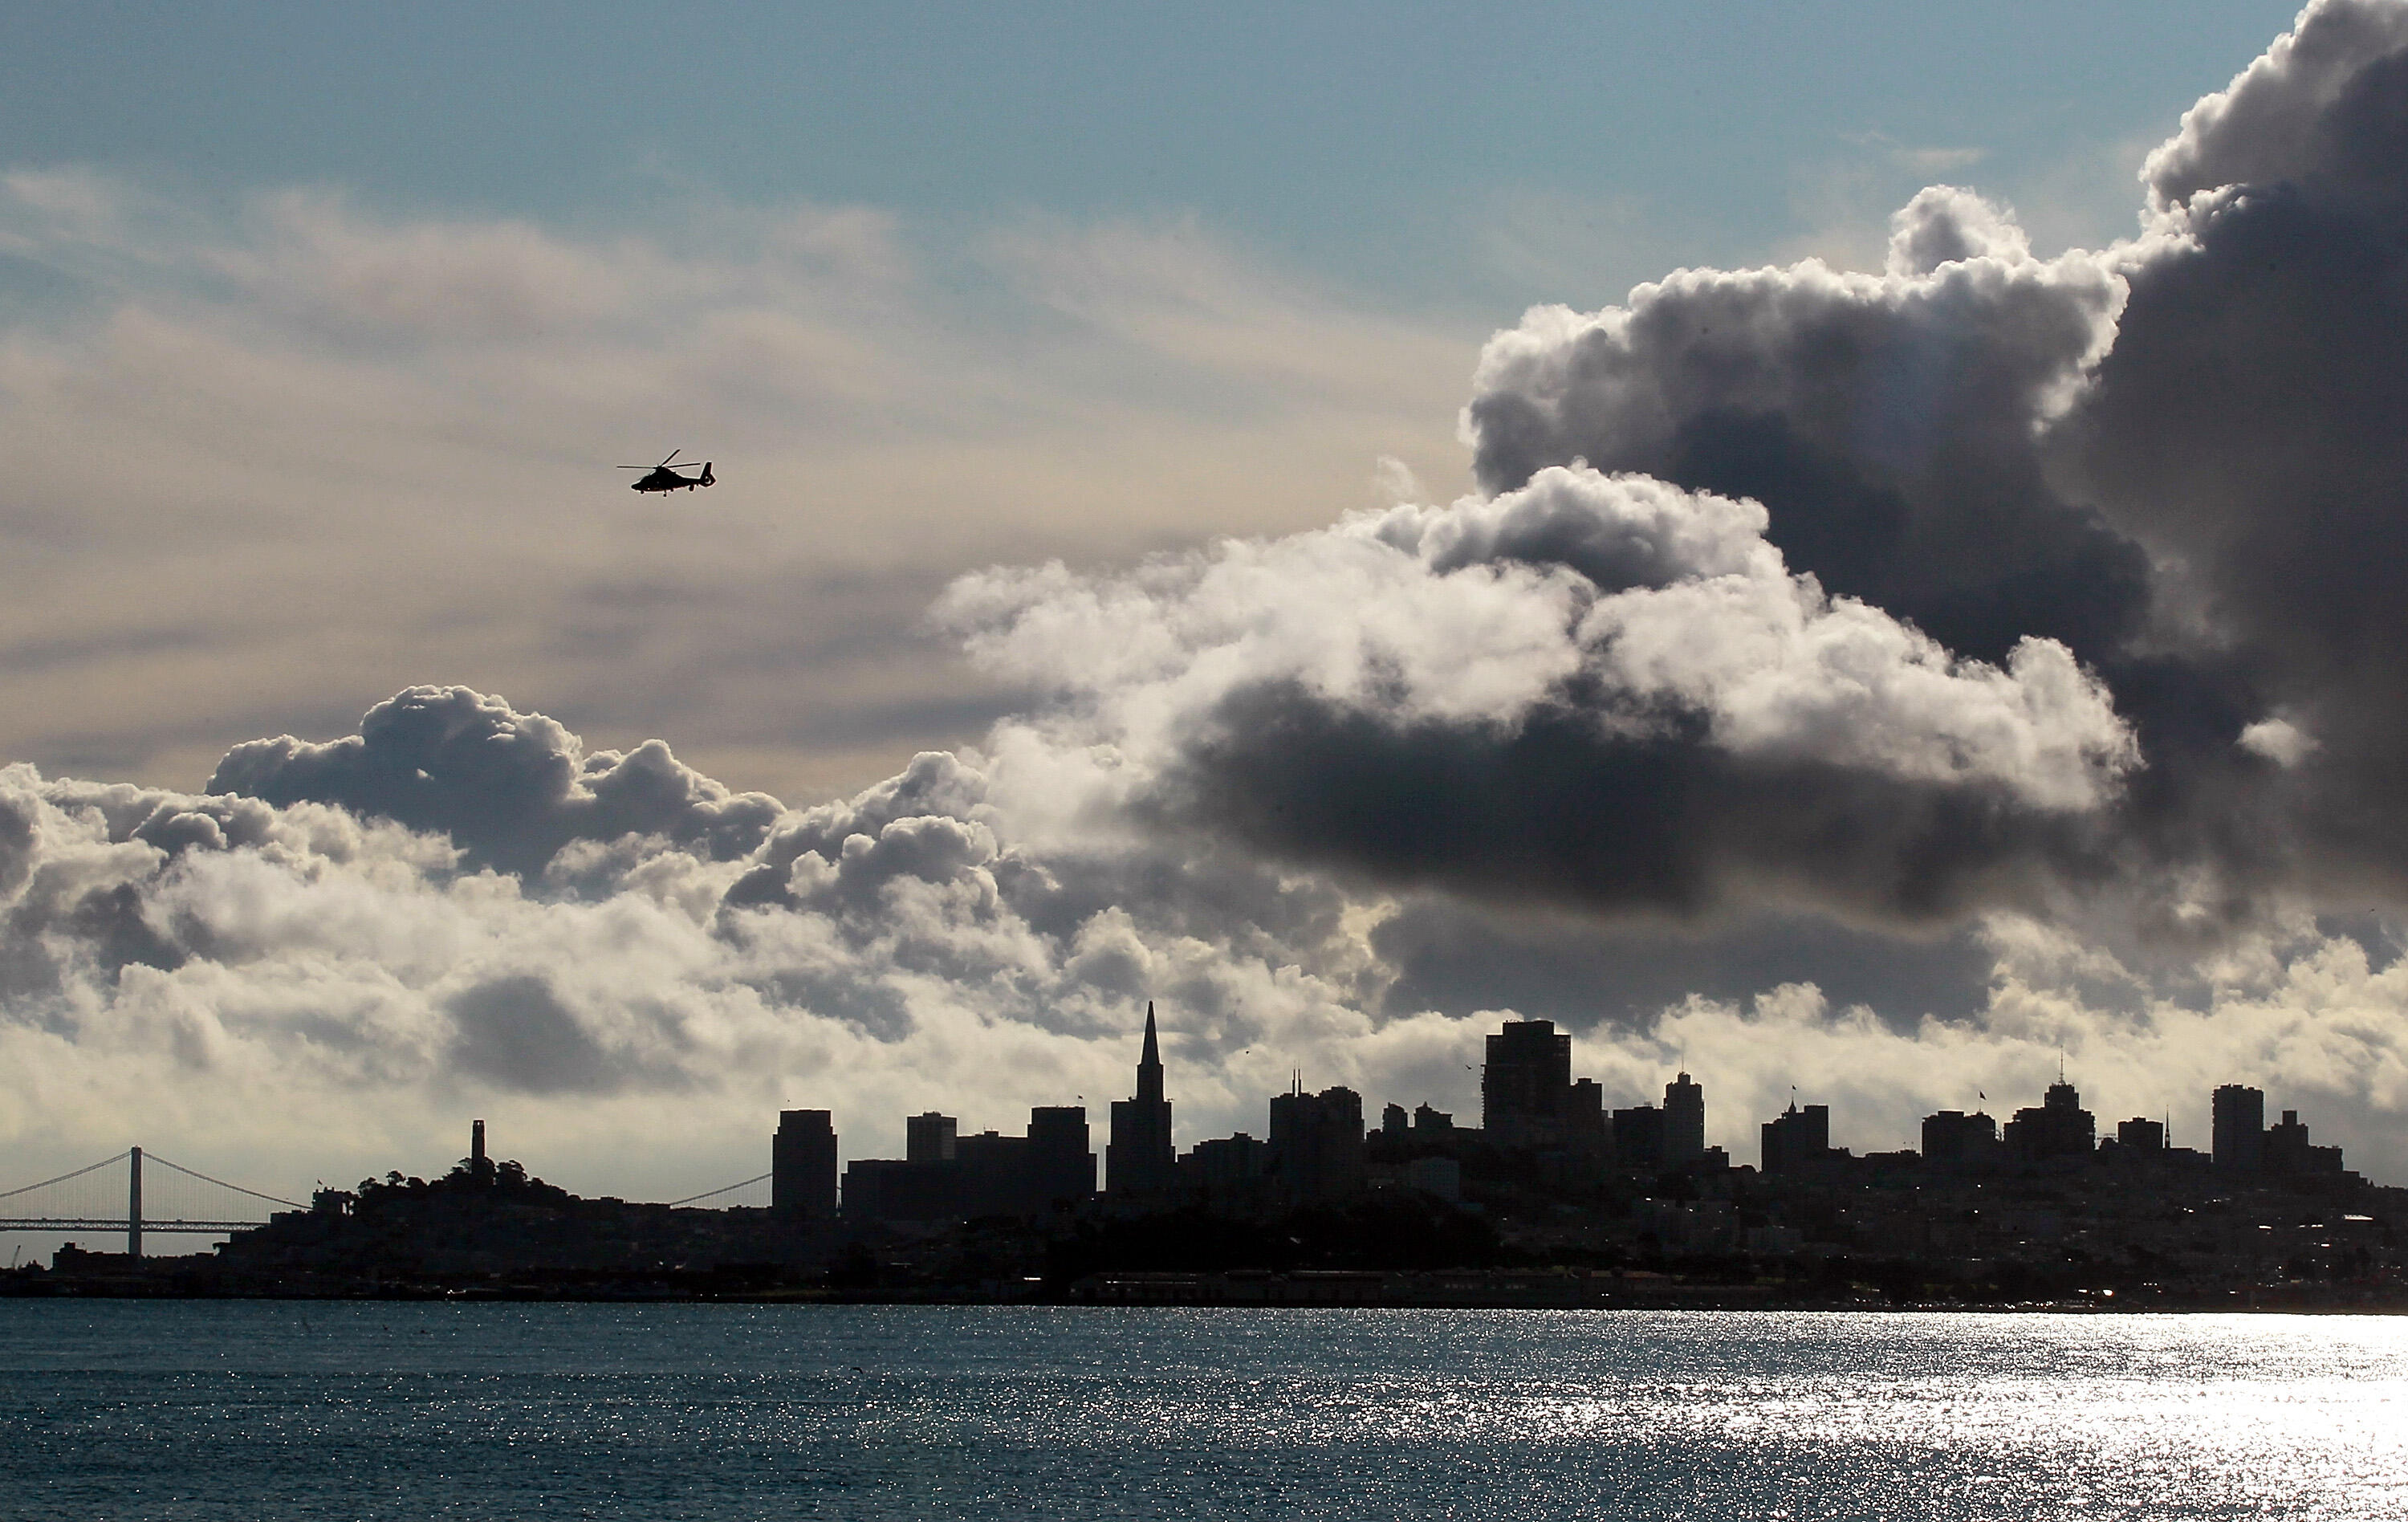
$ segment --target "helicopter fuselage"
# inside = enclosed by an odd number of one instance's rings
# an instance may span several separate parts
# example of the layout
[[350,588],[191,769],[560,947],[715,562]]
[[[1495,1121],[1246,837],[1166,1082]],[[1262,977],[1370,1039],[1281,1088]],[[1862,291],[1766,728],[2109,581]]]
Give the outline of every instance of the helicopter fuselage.
[[665,493],[678,490],[710,486],[715,482],[707,464],[701,475],[688,478],[666,467],[656,468],[632,484],[631,489],[639,493]]

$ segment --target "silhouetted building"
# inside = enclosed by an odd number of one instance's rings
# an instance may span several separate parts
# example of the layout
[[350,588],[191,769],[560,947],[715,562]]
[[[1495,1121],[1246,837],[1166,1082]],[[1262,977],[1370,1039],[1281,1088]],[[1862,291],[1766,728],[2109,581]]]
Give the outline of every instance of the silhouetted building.
[[1354,1090],[1334,1086],[1316,1094],[1296,1091],[1271,1098],[1267,1170],[1293,1203],[1308,1203],[1344,1198],[1359,1191],[1365,1183],[1361,1099]]
[[2262,1167],[2266,1173],[2294,1177],[2316,1174],[2340,1174],[2344,1170],[2342,1148],[2311,1146],[2308,1127],[2298,1120],[2296,1111],[2283,1111],[2281,1122],[2265,1131],[2262,1149]]
[[1570,1094],[1571,1036],[1556,1031],[1552,1020],[1506,1021],[1499,1032],[1485,1037],[1482,1080],[1483,1127],[1489,1139],[1502,1145],[1549,1145],[1561,1142]]
[[1134,1098],[1111,1104],[1111,1138],[1107,1147],[1106,1174],[1108,1194],[1122,1197],[1167,1190],[1176,1180],[1171,1106],[1165,1097],[1163,1066],[1160,1062],[1154,1004],[1149,1001]]
[[1439,1111],[1426,1102],[1416,1107],[1413,1114],[1412,1127],[1415,1136],[1434,1136],[1440,1133],[1452,1133],[1455,1128],[1454,1118],[1451,1113]]
[[491,1183],[494,1177],[494,1166],[487,1153],[485,1122],[481,1118],[473,1120],[470,1156],[469,1160],[471,1176],[480,1183]]
[[2262,1170],[2264,1136],[2264,1095],[2260,1089],[2239,1084],[2226,1084],[2214,1090],[2212,1103],[2212,1142],[2214,1164],[2218,1171],[2254,1175]]
[[1034,1107],[1027,1130],[1030,1199],[1035,1209],[1047,1210],[1059,1203],[1082,1203],[1095,1194],[1096,1168],[1083,1106]]
[[1612,1114],[1612,1157],[1622,1166],[1645,1169],[1660,1167],[1666,1162],[1666,1115],[1651,1105],[1614,1110]]
[[1409,1135],[1410,1116],[1402,1105],[1392,1102],[1384,1106],[1382,1114],[1381,1131],[1383,1135],[1393,1138],[1401,1138]]
[[780,1124],[772,1142],[772,1209],[821,1219],[835,1215],[838,1203],[838,1137],[833,1128],[831,1113],[824,1110],[781,1111]]
[[958,1124],[955,1118],[933,1112],[907,1117],[907,1161],[928,1163],[954,1160]]
[[960,1214],[971,1217],[1026,1214],[1037,1207],[1032,1185],[1028,1138],[1006,1136],[993,1130],[957,1138],[955,1157]]
[[1996,1120],[1984,1112],[1941,1111],[1924,1118],[1921,1128],[1922,1155],[1928,1165],[1948,1171],[1981,1171],[1996,1160],[2000,1143]]
[[1243,1132],[1232,1136],[1199,1142],[1180,1162],[1180,1172],[1184,1187],[1210,1208],[1250,1211],[1259,1206],[1266,1185],[1268,1148],[1266,1143]]
[[2157,1153],[2165,1150],[2165,1128],[2162,1122],[2143,1117],[2135,1117],[2117,1124],[2115,1140],[2119,1147],[2137,1153]]
[[1705,1109],[1701,1086],[1693,1082],[1687,1071],[1681,1071],[1675,1081],[1666,1085],[1664,1096],[1663,1161],[1669,1166],[1679,1168],[1703,1160],[1705,1154]]
[[1794,1099],[1783,1114],[1762,1125],[1760,1138],[1762,1172],[1769,1174],[1789,1172],[1834,1156],[1828,1142],[1828,1107],[1821,1104],[1800,1108]]
[[2040,1162],[2062,1157],[2087,1156],[2096,1149],[2095,1117],[2081,1106],[2077,1088],[2061,1078],[2047,1089],[2042,1106],[2017,1110],[2004,1127],[2003,1142],[2008,1155],[2019,1162]]
[[845,1167],[843,1177],[842,1211],[849,1219],[921,1222],[945,1221],[963,1214],[958,1161],[950,1158],[937,1160],[856,1159]]

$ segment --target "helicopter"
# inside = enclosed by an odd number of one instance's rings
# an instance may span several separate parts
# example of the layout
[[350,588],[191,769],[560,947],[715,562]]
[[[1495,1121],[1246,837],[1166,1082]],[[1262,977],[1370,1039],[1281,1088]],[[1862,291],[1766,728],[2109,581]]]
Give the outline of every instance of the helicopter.
[[663,461],[652,466],[636,465],[621,466],[617,468],[642,470],[649,472],[632,484],[631,489],[640,493],[667,492],[683,488],[709,487],[715,483],[711,462],[703,462],[697,477],[682,476],[671,464],[682,450],[674,450]]

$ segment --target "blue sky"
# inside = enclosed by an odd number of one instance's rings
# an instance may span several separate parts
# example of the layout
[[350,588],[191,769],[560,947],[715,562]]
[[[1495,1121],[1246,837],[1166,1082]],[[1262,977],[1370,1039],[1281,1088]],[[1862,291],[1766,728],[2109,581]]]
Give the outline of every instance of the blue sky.
[[0,68],[0,136],[14,165],[94,165],[146,182],[224,193],[293,185],[339,186],[392,211],[512,214],[568,226],[639,224],[678,214],[690,196],[876,204],[922,222],[1192,211],[1226,237],[1325,276],[1425,304],[1486,308],[1501,320],[1516,300],[1597,297],[1540,288],[1544,268],[1499,266],[1477,235],[1512,197],[1554,208],[1553,238],[1628,244],[1627,259],[1590,249],[1601,270],[1669,251],[1686,263],[1750,260],[1814,227],[1843,191],[1885,210],[1931,176],[1916,151],[1960,151],[1954,173],[2081,226],[2124,231],[2131,159],[2200,93],[2221,84],[2291,19],[2286,4],[2075,5],[1107,6],[12,6]]

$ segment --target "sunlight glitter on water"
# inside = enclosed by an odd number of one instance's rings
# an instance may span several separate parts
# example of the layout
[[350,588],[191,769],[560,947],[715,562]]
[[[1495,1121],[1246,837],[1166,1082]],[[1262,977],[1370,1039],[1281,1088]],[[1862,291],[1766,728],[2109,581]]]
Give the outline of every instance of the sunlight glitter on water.
[[1320,1515],[1955,1518],[2408,1516],[2408,1322],[2370,1318],[1736,1315],[533,1306],[318,1308],[309,1332],[274,1306],[0,1307],[0,1412],[23,1440],[0,1456],[0,1493],[37,1499],[22,1515],[453,1515],[1037,1517]]

